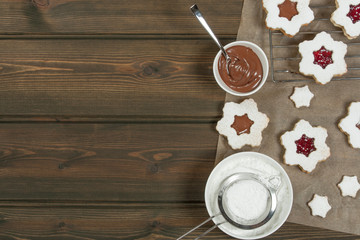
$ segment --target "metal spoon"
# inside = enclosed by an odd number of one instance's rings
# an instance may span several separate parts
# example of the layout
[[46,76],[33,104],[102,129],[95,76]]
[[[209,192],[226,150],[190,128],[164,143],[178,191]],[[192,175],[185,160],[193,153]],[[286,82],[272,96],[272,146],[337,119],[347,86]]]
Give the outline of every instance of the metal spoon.
[[230,75],[229,68],[229,64],[230,66],[231,59],[220,42],[211,29],[202,15],[196,4],[190,7],[190,8],[194,15],[199,21],[205,29],[213,39],[220,49],[226,60],[226,70],[228,75]]

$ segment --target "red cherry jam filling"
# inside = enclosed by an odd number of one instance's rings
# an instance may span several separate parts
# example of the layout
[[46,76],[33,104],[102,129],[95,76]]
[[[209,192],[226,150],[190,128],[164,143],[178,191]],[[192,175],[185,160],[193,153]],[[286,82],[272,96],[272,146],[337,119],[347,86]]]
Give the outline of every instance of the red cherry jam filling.
[[288,19],[290,21],[294,16],[298,15],[297,6],[297,2],[292,2],[289,0],[285,0],[283,3],[278,5],[279,11],[279,17],[284,17]]
[[315,138],[310,138],[303,134],[301,138],[295,141],[295,143],[297,147],[297,151],[295,151],[299,154],[302,154],[308,157],[310,153],[316,150],[315,145],[314,147],[314,142]]
[[240,116],[235,115],[234,117],[234,121],[231,127],[235,129],[237,134],[238,135],[246,133],[248,134],[250,133],[250,129],[254,122],[253,121],[249,119],[247,114]]
[[359,20],[360,22],[360,4],[356,5],[350,5],[350,9],[348,14],[346,16],[350,18],[354,24],[358,22]]
[[328,66],[328,65],[333,63],[332,56],[333,52],[328,50],[323,46],[317,51],[315,51],[313,52],[314,58],[314,62],[312,63],[319,65],[324,69]]

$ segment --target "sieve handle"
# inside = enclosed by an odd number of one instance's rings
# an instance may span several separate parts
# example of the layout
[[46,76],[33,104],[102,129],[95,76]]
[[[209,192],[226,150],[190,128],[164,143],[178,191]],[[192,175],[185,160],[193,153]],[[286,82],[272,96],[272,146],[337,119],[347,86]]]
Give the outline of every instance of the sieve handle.
[[222,224],[221,222],[220,224],[216,224],[201,234],[196,238],[193,240],[197,240],[209,233],[209,232],[213,230],[217,227],[218,227],[218,225]]
[[281,184],[281,177],[277,175],[273,175],[271,176],[265,176],[267,177],[262,176],[258,176],[261,182],[267,186],[269,188],[276,192],[279,188]]
[[[183,238],[200,227],[205,224],[211,220],[215,217],[221,214],[219,213],[215,215],[210,217],[206,220],[189,231],[180,237],[176,239],[179,240]],[[197,237],[196,239],[198,239],[203,236],[204,236],[212,230],[216,228],[218,225],[219,224],[215,225],[211,228],[206,231]]]

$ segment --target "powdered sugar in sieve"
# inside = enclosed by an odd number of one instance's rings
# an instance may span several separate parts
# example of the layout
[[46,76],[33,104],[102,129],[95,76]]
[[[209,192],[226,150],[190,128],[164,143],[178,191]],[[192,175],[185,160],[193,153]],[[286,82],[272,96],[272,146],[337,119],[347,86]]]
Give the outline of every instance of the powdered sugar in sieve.
[[220,213],[216,214],[177,239],[177,240],[181,239],[215,217],[222,215],[226,221],[225,221],[215,225],[196,238],[198,239],[223,223],[228,222],[234,226],[241,229],[252,229],[260,227],[270,220],[274,214],[277,206],[277,201],[276,192],[281,184],[280,176],[273,176],[265,177],[254,173],[246,172],[240,172],[229,176],[222,181],[218,194],[218,206],[220,210]]

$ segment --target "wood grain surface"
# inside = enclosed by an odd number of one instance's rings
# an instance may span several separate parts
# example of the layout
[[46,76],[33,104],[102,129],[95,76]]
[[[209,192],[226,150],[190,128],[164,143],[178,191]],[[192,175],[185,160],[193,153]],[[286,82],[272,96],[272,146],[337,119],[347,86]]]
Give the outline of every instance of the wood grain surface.
[[[205,208],[202,204],[154,204],[124,204],[104,206],[100,209],[91,207],[83,206],[81,208],[77,206],[55,207],[22,207],[0,208],[0,239],[100,239],[176,239],[180,234],[185,232],[202,221],[207,214]],[[336,240],[340,239],[347,240],[355,239],[351,235],[333,232],[328,230],[313,228],[290,223],[286,223],[281,229],[265,239],[271,240],[282,239],[282,240],[291,239],[301,240],[306,239],[316,239],[323,240],[327,239]],[[234,239],[227,236],[218,229],[215,229],[203,239]],[[212,225],[209,223],[191,233],[187,239],[193,239]]]
[[3,115],[15,115],[44,116],[53,115],[62,116],[66,115],[77,116],[122,116],[126,115],[139,116],[199,116],[208,118],[219,115],[225,94],[218,86],[212,76],[212,65],[213,59],[218,50],[211,40],[205,39],[193,39],[189,40],[179,39],[129,39],[78,39],[4,40],[0,41],[0,76],[1,80],[0,111]]
[[42,201],[87,201],[155,202],[202,202],[206,180],[213,166],[217,135],[214,124],[177,124],[173,123],[133,124],[44,124],[0,124],[0,173],[2,181],[0,181],[0,201],[12,199],[19,201],[33,200]]
[[[139,34],[143,35],[150,34],[166,35],[173,34],[203,34],[204,32],[200,24],[194,24],[196,20],[193,18],[189,8],[195,2],[190,0],[185,0],[181,1],[171,0],[164,1],[160,0],[152,0],[150,1],[140,0],[28,0],[0,0],[0,18],[2,23],[0,27],[0,33],[5,34],[44,34],[48,35],[57,34],[102,34],[106,35],[119,34]],[[203,10],[206,17],[209,23],[217,34],[222,35],[236,35],[242,7],[242,0],[225,0],[221,1],[211,0],[198,0],[197,3]]]
[[[215,125],[220,116],[225,94],[216,84],[212,75],[212,61],[218,49],[188,9],[194,1],[161,0],[0,0],[0,235],[1,239],[175,239],[208,217],[203,198],[206,180],[213,167],[218,137]],[[236,40],[243,0],[198,0],[197,4],[213,29],[224,44]],[[347,234],[286,223],[281,229],[266,239],[360,239]],[[231,239],[217,228],[207,235],[206,239]],[[192,239],[210,226],[210,223],[190,235],[188,239]]]

